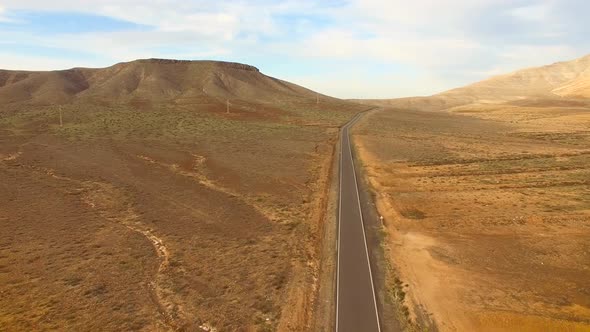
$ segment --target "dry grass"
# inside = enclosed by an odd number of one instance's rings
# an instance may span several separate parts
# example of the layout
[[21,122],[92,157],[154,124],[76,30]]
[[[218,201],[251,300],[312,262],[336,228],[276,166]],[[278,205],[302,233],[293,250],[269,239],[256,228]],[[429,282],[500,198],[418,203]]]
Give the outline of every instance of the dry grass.
[[390,258],[402,281],[408,283],[405,299],[412,319],[431,317],[440,330],[523,330],[586,330],[590,328],[590,248],[587,240],[590,236],[590,110],[582,107],[559,107],[554,106],[473,105],[456,108],[449,113],[390,110],[371,114],[355,132],[355,140],[371,182],[376,191],[380,211],[385,216]]

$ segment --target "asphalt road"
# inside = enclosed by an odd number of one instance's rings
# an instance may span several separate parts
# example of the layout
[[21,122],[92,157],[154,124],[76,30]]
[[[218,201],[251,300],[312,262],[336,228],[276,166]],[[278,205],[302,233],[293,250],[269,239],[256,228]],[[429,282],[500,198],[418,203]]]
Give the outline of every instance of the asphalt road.
[[340,185],[338,226],[338,255],[336,301],[336,332],[366,332],[381,331],[369,256],[357,182],[349,135],[349,128],[358,120],[358,116],[342,128],[341,137],[340,170]]

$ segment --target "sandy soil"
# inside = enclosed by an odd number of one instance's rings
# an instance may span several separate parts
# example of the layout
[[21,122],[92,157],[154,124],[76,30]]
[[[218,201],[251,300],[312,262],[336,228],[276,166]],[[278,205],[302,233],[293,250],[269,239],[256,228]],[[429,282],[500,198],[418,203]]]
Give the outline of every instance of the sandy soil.
[[386,251],[401,282],[410,319],[428,329],[447,331],[590,331],[590,216],[590,110],[580,107],[546,106],[542,104],[534,106],[502,105],[473,105],[436,113],[415,111],[385,110],[368,115],[355,131],[355,142],[367,176],[375,191],[379,210],[385,217]]

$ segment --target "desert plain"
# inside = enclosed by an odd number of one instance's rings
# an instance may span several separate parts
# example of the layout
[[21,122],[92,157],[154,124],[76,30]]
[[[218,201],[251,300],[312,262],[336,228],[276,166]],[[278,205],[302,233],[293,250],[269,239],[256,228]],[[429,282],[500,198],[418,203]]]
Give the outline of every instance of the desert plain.
[[[383,107],[366,115],[354,131],[354,141],[365,173],[375,195],[379,212],[384,216],[382,245],[389,258],[388,291],[391,298],[405,303],[403,312],[415,330],[470,331],[590,331],[590,179],[590,101],[577,95],[564,97],[550,92],[559,83],[558,76],[567,81],[572,67],[588,63],[589,57],[569,63],[562,63],[495,78],[444,94],[427,98],[372,102]],[[510,94],[526,93],[527,89],[536,93],[514,99]]]

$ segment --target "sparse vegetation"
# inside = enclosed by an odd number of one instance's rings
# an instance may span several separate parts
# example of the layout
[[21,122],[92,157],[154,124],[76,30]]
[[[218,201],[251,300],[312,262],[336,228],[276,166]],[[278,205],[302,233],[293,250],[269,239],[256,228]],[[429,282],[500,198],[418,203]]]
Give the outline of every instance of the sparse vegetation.
[[[202,326],[220,331],[244,329],[269,331],[279,329],[285,321],[303,331],[310,321],[293,321],[292,317],[312,317],[307,302],[312,300],[314,285],[302,282],[316,278],[318,262],[319,222],[323,188],[340,124],[365,107],[329,98],[317,106],[312,92],[262,76],[256,71],[209,63],[173,63],[183,68],[149,62],[131,63],[114,78],[98,70],[87,77],[91,87],[74,95],[55,94],[56,100],[33,96],[28,102],[4,103],[0,93],[0,207],[0,225],[6,235],[0,241],[0,326],[10,330],[197,330]],[[189,71],[189,86],[180,79],[171,94],[162,95],[160,89],[144,82],[136,86],[132,72],[143,69],[170,79]],[[222,73],[236,90],[207,84],[206,76]],[[46,103],[62,103],[63,126],[59,125],[58,109]],[[47,78],[47,88],[61,91],[60,82]],[[228,115],[223,102],[231,93],[232,109]],[[201,83],[206,85],[208,96],[203,95]],[[35,73],[27,77],[37,81]]]
[[[582,128],[590,126],[590,113],[573,110],[549,108],[520,108],[484,105],[485,112],[473,112],[468,115],[399,110],[380,111],[371,115],[354,132],[366,172],[376,192],[380,210],[385,215],[392,270],[389,285],[392,299],[405,301],[411,322],[430,315],[440,329],[476,330],[528,326],[533,330],[547,328],[557,330],[584,329],[590,324],[589,303],[578,291],[588,287],[588,247],[584,239],[590,237],[590,203],[588,192],[590,173],[590,141]],[[514,115],[528,119],[513,124]],[[402,288],[402,279],[411,286]]]

